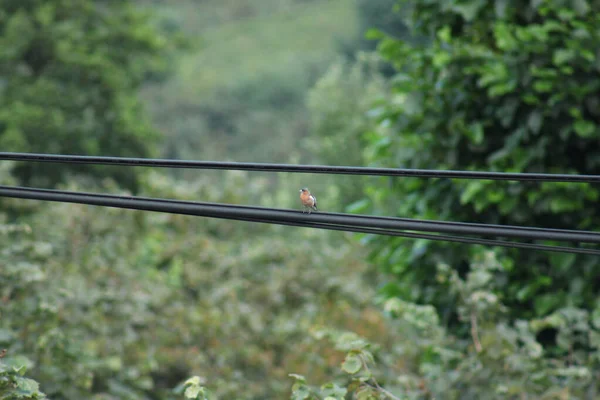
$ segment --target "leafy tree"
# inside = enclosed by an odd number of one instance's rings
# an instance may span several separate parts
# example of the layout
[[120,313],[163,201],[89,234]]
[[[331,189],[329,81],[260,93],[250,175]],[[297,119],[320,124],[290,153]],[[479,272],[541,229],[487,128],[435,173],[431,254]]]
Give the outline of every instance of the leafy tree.
[[[26,0],[0,0],[0,147],[6,151],[11,151],[145,157],[151,155],[160,136],[152,129],[137,97],[137,89],[148,78],[158,79],[167,68],[165,53],[172,48],[172,43],[153,26],[148,16],[135,9],[131,1],[53,0],[46,1]],[[52,185],[63,180],[70,172],[84,173],[95,176],[109,176],[132,188],[136,186],[136,171],[132,169],[93,168],[63,165],[58,166],[29,164],[15,166],[14,173],[23,184]]]
[[[600,2],[545,0],[526,3],[502,0],[434,1],[415,2],[407,17],[412,30],[430,39],[427,46],[409,43],[388,37],[379,42],[379,50],[395,67],[393,98],[386,107],[383,123],[394,127],[393,133],[381,130],[370,135],[366,153],[372,164],[394,167],[523,172],[598,174],[600,170],[600,97],[599,54],[594,51],[600,41]],[[382,179],[369,193],[372,207],[376,210],[408,217],[545,227],[598,230],[600,225],[599,188],[588,184],[449,180],[394,179],[387,189]],[[600,265],[595,257],[516,250],[497,250],[506,268],[499,279],[504,283],[498,290],[513,317],[543,316],[567,305],[590,308],[596,303]],[[469,260],[482,250],[449,244],[389,238],[374,238],[374,259],[398,279],[387,287],[387,294],[435,304],[447,319],[454,314],[454,296],[435,280],[436,265],[443,261],[463,275],[469,270]]]

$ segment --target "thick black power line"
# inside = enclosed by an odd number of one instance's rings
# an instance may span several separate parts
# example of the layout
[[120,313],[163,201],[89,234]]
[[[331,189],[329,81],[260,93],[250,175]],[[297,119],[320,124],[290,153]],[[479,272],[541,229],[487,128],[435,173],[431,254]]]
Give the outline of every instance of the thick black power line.
[[[580,238],[584,237],[591,240],[580,240],[584,242],[600,243],[600,232],[576,230],[545,228],[477,223],[471,223],[447,221],[415,219],[397,217],[377,216],[370,216],[330,212],[324,214],[339,217],[364,217],[384,221],[406,222],[411,224],[416,223],[421,223],[429,226],[432,224],[441,225],[449,228],[448,232],[459,232],[451,229],[455,227],[460,230],[463,226],[468,229],[481,227],[485,229],[489,228],[508,229],[512,231],[551,233],[562,234],[567,233],[575,235]],[[280,211],[287,212],[290,210],[275,209],[255,206],[226,204],[210,202],[196,202],[180,200],[164,199],[137,196],[137,197],[114,195],[108,195],[96,193],[87,193],[56,190],[39,189],[24,187],[13,187],[0,185],[0,188],[12,188],[24,191],[35,193],[39,191],[44,192],[60,193],[66,195],[77,194],[93,196],[95,197],[120,198],[128,200],[135,199],[182,204],[199,205],[203,205],[234,210],[238,209],[249,210],[256,210],[260,212]],[[321,211],[319,214],[324,215]]]
[[600,175],[555,174],[539,173],[517,173],[470,171],[440,170],[389,168],[342,166],[302,165],[266,163],[202,161],[134,158],[47,154],[0,152],[0,160],[86,164],[115,165],[173,168],[258,171],[356,175],[409,177],[470,179],[487,180],[522,181],[600,183]]
[[[348,226],[315,223],[283,222],[270,222],[277,224],[291,226],[315,228],[348,232],[372,234],[430,240],[489,246],[498,246],[503,247],[555,252],[592,255],[600,256],[600,250],[595,249],[545,245],[508,241],[484,239],[436,234],[422,234],[409,232]],[[264,219],[259,220],[253,219],[238,219],[242,221],[268,223],[271,221]]]
[[[302,221],[298,222],[284,221],[272,221],[268,219],[242,218],[227,218],[250,222],[271,223],[292,226],[317,228],[340,231],[405,237],[410,238],[453,242],[491,246],[499,246],[513,248],[521,248],[534,250],[592,255],[600,255],[600,250],[585,248],[576,248],[560,246],[552,246],[536,244],[483,239],[443,235],[423,234],[382,229],[367,228],[350,226],[326,224]],[[89,196],[109,198],[123,198],[132,199],[127,196],[122,196],[108,195],[85,193],[84,196]],[[145,198],[140,199],[158,202],[167,203],[173,202],[174,200]],[[73,192],[61,191],[53,191],[51,192],[67,195],[73,194]],[[32,193],[39,189],[17,188]],[[192,202],[178,201],[174,202],[182,203],[197,204]],[[230,205],[226,205],[220,204],[224,207],[233,207]],[[259,207],[246,207],[259,209]],[[0,188],[0,195],[2,192],[2,188]],[[211,203],[214,205],[220,205],[215,203]]]
[[523,243],[492,241],[481,239],[440,236],[436,235],[409,234],[400,230],[422,230],[432,232],[474,234],[518,237],[530,239],[564,241],[575,241],[599,243],[600,238],[584,231],[568,231],[563,233],[558,230],[547,232],[541,231],[540,228],[528,231],[523,226],[513,230],[508,227],[487,229],[483,226],[471,226],[465,223],[457,226],[438,224],[434,221],[417,221],[395,220],[391,218],[371,217],[356,215],[325,213],[304,214],[296,211],[255,207],[180,201],[174,200],[63,191],[4,186],[0,186],[0,196],[19,198],[84,204],[151,211],[165,212],[228,219],[301,226],[310,226],[324,229],[341,230],[378,234],[386,234],[436,240],[446,240],[477,244],[494,245],[556,251],[567,251],[598,255],[598,251],[593,249],[560,247]]
[[[450,226],[459,227],[464,226],[469,227],[500,228],[508,228],[515,231],[520,231],[529,232],[533,231],[544,232],[567,233],[571,233],[579,235],[584,234],[596,239],[600,239],[600,232],[589,231],[548,228],[528,227],[509,225],[504,225],[480,223],[471,223],[447,221],[413,219],[397,217],[375,216],[375,218],[386,220],[387,219],[397,221],[417,222],[434,223],[446,226]],[[330,213],[336,215],[347,215],[349,214]]]

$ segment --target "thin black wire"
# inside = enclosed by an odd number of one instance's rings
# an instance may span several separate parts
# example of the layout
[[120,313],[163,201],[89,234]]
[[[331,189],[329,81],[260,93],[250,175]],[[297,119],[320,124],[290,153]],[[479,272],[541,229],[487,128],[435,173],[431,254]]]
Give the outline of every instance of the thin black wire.
[[[256,222],[285,224],[298,224],[336,230],[351,230],[357,232],[400,235],[405,233],[397,230],[403,230],[475,234],[518,237],[530,239],[565,241],[600,242],[599,237],[589,237],[585,231],[578,235],[568,232],[562,235],[556,232],[549,232],[545,238],[540,231],[511,230],[506,228],[502,230],[468,226],[445,226],[439,223],[436,231],[435,222],[429,222],[424,228],[418,223],[409,223],[405,221],[394,221],[389,218],[369,217],[354,215],[323,213],[304,214],[298,211],[254,207],[192,202],[173,200],[63,191],[4,186],[0,186],[0,196],[30,199],[84,204],[191,215],[237,220],[251,220]],[[463,243],[467,243],[508,246],[500,243],[507,243],[509,247],[519,247],[544,250],[548,249],[524,243],[512,246],[513,242],[483,241],[485,239],[455,238]],[[576,248],[577,253],[596,254],[594,249]],[[436,240],[440,240],[437,235],[413,237]],[[560,250],[561,247],[549,246]]]
[[517,173],[470,171],[385,168],[341,166],[305,165],[266,163],[203,161],[115,157],[24,153],[0,152],[0,160],[86,164],[137,166],[151,167],[232,170],[308,173],[382,176],[436,178],[518,181],[600,183],[600,175],[557,174],[535,173]]

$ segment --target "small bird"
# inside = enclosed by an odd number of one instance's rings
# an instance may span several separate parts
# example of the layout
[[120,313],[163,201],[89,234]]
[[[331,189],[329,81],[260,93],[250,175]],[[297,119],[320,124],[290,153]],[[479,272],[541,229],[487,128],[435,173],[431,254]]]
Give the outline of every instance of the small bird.
[[312,210],[318,211],[317,210],[317,200],[315,196],[311,194],[308,188],[304,188],[300,189],[300,199],[303,206],[304,207],[303,212],[307,210],[308,210],[309,215],[310,214]]

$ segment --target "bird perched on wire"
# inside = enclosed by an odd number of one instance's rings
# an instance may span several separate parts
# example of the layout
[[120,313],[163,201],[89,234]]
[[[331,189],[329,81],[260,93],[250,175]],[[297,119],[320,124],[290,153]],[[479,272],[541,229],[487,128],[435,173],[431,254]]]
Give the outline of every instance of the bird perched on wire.
[[303,206],[304,207],[303,212],[307,210],[308,210],[309,215],[310,214],[312,210],[318,211],[317,210],[317,200],[315,196],[311,194],[308,188],[304,188],[300,189],[300,199]]

